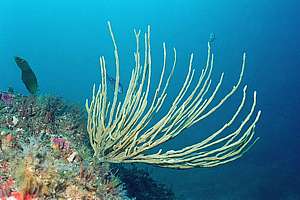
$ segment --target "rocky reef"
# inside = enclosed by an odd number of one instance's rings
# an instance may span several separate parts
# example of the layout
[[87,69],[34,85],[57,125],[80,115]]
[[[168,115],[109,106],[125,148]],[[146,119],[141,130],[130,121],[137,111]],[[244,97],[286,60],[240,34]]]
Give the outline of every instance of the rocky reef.
[[0,92],[0,199],[75,199],[115,200],[138,199],[175,199],[174,195],[171,190],[156,182],[145,172],[141,169],[134,168],[128,169],[122,166],[111,166],[106,163],[100,163],[93,157],[88,141],[86,130],[85,114],[81,107],[67,102],[60,98],[51,96],[26,96],[9,91],[10,92]]

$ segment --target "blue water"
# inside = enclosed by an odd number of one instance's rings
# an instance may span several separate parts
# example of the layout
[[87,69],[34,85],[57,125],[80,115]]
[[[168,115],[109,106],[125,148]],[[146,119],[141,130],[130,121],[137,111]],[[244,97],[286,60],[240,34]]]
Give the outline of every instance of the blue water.
[[[199,72],[205,61],[207,42],[211,33],[215,33],[214,52],[216,57],[214,73],[216,80],[221,71],[225,71],[224,92],[231,87],[238,75],[243,51],[247,51],[247,66],[243,84],[249,84],[249,100],[254,89],[258,91],[258,108],[264,113],[256,129],[256,135],[262,137],[252,150],[239,160],[226,165],[211,169],[197,169],[182,171],[154,168],[152,170],[155,177],[173,188],[177,195],[184,199],[194,200],[203,199],[286,199],[290,200],[300,199],[299,153],[300,135],[299,115],[300,111],[300,37],[300,26],[299,1],[259,0],[216,0],[210,1],[184,0],[160,0],[138,1],[94,0],[86,1],[74,0],[70,1],[56,0],[47,1],[21,0],[0,0],[0,89],[5,90],[10,86],[20,93],[29,94],[20,79],[20,72],[12,58],[17,55],[23,57],[30,63],[38,78],[41,94],[54,94],[82,104],[90,96],[92,83],[99,83],[100,77],[98,58],[102,55],[106,56],[107,68],[112,75],[115,71],[114,66],[113,46],[108,32],[107,21],[111,21],[119,49],[121,65],[121,79],[125,90],[130,76],[130,71],[134,65],[133,51],[135,47],[133,29],[146,30],[147,25],[151,25],[153,67],[154,75],[159,74],[162,64],[162,42],[166,41],[170,57],[174,46],[178,53],[178,64],[169,94],[171,100],[180,85],[187,69],[188,57],[192,51],[195,55],[195,69]],[[220,111],[213,118],[195,126],[186,131],[184,142],[190,143],[201,136],[210,133],[219,127],[217,122],[222,121],[230,113],[230,106],[238,104],[240,91],[231,102],[226,104],[229,108]],[[180,147],[183,143],[182,138],[174,143]]]

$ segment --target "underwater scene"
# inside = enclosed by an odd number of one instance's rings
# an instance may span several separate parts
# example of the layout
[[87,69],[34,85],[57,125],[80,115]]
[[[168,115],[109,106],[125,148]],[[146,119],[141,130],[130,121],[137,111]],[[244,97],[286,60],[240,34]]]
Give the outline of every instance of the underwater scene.
[[300,119],[300,78],[300,26],[299,1],[241,0],[138,0],[43,0],[0,0],[0,200],[300,200]]

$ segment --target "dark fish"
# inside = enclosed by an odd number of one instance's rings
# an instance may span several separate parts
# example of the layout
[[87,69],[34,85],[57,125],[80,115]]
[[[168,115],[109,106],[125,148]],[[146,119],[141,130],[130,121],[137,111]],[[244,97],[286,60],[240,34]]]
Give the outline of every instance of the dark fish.
[[[109,83],[111,86],[111,87],[115,88],[116,80],[111,76],[107,73],[106,72],[107,79]],[[121,83],[119,81],[119,84],[118,93],[121,94],[123,93],[123,87]]]
[[37,79],[35,75],[27,61],[20,57],[17,56],[15,57],[14,58],[17,65],[21,70],[21,72],[22,80],[26,87],[29,92],[34,95],[35,94],[36,94],[38,90],[38,86]]

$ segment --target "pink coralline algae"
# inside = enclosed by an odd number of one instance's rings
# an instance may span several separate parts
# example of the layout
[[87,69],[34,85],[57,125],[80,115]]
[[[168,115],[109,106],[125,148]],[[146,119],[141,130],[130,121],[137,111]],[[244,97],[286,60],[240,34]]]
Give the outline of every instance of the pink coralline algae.
[[7,105],[11,105],[13,101],[13,95],[9,93],[4,92],[0,92],[0,100],[6,104]]
[[68,150],[70,146],[69,147],[69,143],[66,139],[62,138],[53,138],[52,141],[53,146],[55,149],[59,149],[65,151],[67,151]]

